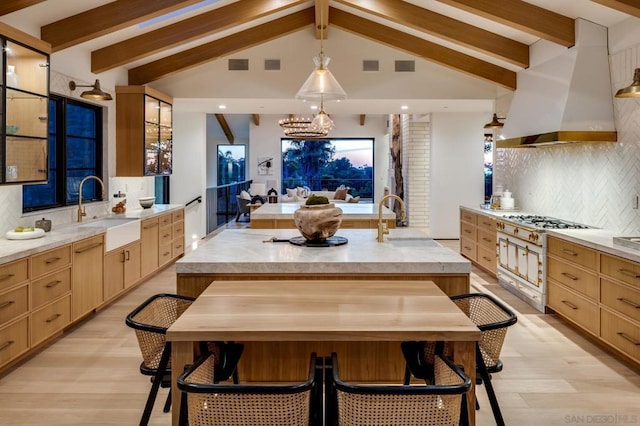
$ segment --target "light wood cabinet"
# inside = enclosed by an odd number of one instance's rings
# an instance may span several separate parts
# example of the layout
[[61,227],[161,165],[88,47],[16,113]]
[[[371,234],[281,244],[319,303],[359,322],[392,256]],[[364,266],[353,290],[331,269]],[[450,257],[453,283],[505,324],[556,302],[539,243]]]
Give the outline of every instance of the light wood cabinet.
[[491,274],[495,277],[497,272],[497,234],[496,219],[490,216],[474,212],[461,208],[460,211],[460,253],[475,264]]
[[116,86],[116,176],[137,176],[170,175],[172,171],[172,105],[173,99],[169,96],[146,86]]
[[71,295],[69,294],[37,310],[32,313],[32,330],[31,343],[32,347],[47,339],[49,337],[63,330],[63,328],[71,322]]
[[11,287],[19,283],[27,281],[29,278],[29,262],[27,258],[1,265],[0,266],[0,291]]
[[104,299],[107,301],[120,294],[127,288],[139,281],[141,277],[141,245],[139,240],[126,246],[108,252],[105,257]]
[[73,243],[72,307],[72,320],[76,320],[88,313],[92,311],[102,303],[103,299],[103,289],[104,241],[104,236],[103,234]]
[[0,325],[8,322],[19,316],[20,316],[29,312],[28,283],[12,290],[6,291],[0,295]]
[[157,270],[159,266],[159,258],[158,254],[159,242],[159,217],[155,217],[141,221],[141,275],[144,277],[149,275]]
[[0,366],[1,366],[15,359],[29,350],[29,317],[23,317],[23,318],[6,325],[0,328]]
[[551,283],[548,286],[548,305],[563,316],[596,336],[599,336],[599,319],[598,304],[584,297],[579,294],[568,289],[561,285],[555,285]]

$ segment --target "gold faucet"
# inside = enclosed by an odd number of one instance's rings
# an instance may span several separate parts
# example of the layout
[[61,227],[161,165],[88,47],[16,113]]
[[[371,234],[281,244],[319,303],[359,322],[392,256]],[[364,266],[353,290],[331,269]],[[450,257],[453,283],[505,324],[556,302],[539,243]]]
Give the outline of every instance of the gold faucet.
[[104,200],[105,194],[105,189],[103,181],[99,177],[92,175],[84,177],[80,183],[79,188],[79,201],[77,215],[77,221],[82,222],[83,216],[86,216],[86,212],[82,205],[82,191],[83,185],[86,180],[93,179],[97,180],[100,183],[102,191],[102,197]]
[[403,200],[397,195],[393,194],[388,194],[383,196],[379,203],[378,216],[378,229],[377,242],[384,242],[384,234],[390,233],[387,227],[387,223],[382,221],[382,209],[384,201],[388,198],[394,198],[400,203],[401,207],[401,222],[406,222],[406,213],[405,204]]

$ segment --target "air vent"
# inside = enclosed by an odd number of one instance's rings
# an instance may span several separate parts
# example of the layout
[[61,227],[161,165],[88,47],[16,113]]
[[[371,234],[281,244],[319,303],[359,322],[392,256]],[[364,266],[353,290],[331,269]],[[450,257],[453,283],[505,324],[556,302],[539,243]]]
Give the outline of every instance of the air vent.
[[247,59],[229,59],[228,64],[228,69],[231,71],[245,71],[249,69],[249,60]]
[[415,61],[411,60],[399,60],[395,61],[395,72],[415,72]]
[[363,71],[379,71],[379,61],[377,60],[363,60]]
[[264,69],[267,70],[280,70],[280,60],[278,59],[265,59],[264,64]]

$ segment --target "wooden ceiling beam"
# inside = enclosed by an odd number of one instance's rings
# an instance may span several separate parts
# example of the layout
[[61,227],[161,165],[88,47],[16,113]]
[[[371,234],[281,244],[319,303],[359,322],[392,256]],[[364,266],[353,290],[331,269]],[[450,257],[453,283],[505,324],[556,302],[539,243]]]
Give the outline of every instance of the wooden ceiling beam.
[[420,38],[332,7],[330,11],[331,16],[330,23],[352,33],[357,34],[369,39],[420,57],[447,67],[501,86],[511,90],[516,90],[516,73],[512,71]]
[[316,39],[327,39],[328,32],[329,16],[329,0],[315,0],[315,22],[316,26],[315,33]]
[[619,11],[636,17],[640,17],[640,3],[636,0],[591,0],[591,1]]
[[91,69],[93,73],[100,73],[149,56],[167,49],[199,39],[226,30],[303,3],[305,0],[287,0],[276,2],[269,0],[244,0],[206,12],[178,22],[105,47],[91,52]]
[[260,124],[260,115],[258,114],[252,114],[252,119],[253,123],[255,126],[259,126]]
[[51,44],[54,52],[65,49],[84,42],[148,20],[197,3],[202,0],[117,0],[46,25],[41,28],[41,38]]
[[227,139],[230,144],[234,144],[234,136],[230,127],[223,114],[214,114]]
[[516,41],[437,13],[409,3],[395,0],[378,0],[374,2],[367,0],[337,0],[337,2],[359,10],[443,39],[481,52],[520,67],[527,68],[529,64],[529,46]]
[[314,24],[314,8],[311,7],[302,11],[290,14],[283,17],[238,33],[181,52],[128,70],[128,85],[142,85],[177,73],[196,66],[216,59],[269,41],[288,34],[310,25]]
[[436,0],[440,2],[500,23],[569,48],[575,44],[575,23],[573,19],[534,5],[521,0],[514,0],[502,1],[498,3],[494,0]]
[[46,1],[44,0],[3,0],[0,6],[0,16],[8,14],[28,7]]

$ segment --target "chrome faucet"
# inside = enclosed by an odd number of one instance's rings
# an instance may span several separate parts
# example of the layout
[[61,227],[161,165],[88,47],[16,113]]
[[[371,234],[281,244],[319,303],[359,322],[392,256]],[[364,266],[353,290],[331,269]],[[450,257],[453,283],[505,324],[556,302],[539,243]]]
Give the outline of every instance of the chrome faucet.
[[86,216],[86,212],[82,205],[82,191],[83,185],[87,180],[91,179],[95,179],[100,183],[102,191],[102,197],[104,200],[105,194],[105,189],[103,181],[99,177],[92,175],[90,175],[83,178],[79,185],[79,201],[77,215],[77,221],[82,222],[83,216]]
[[382,221],[382,209],[384,201],[388,198],[394,198],[400,203],[401,207],[401,222],[406,222],[406,213],[405,204],[403,200],[397,195],[393,194],[387,194],[380,200],[378,212],[378,229],[377,242],[384,242],[384,234],[390,233],[387,227],[387,223]]

